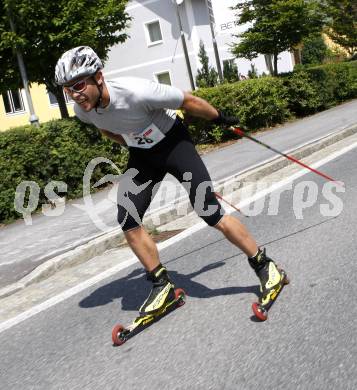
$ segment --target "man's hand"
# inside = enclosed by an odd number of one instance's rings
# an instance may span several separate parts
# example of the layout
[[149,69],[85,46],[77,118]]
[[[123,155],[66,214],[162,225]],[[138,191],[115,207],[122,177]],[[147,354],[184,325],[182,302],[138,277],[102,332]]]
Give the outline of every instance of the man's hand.
[[231,116],[226,115],[220,111],[215,108],[205,100],[201,98],[195,96],[187,92],[184,92],[184,98],[183,103],[181,107],[186,113],[190,115],[208,120],[212,122],[217,125],[225,125],[226,127],[233,126],[239,126],[240,122],[239,118]]
[[218,117],[212,120],[213,123],[217,125],[235,126],[238,127],[240,126],[240,121],[238,117],[230,116],[226,115],[221,111],[218,110]]

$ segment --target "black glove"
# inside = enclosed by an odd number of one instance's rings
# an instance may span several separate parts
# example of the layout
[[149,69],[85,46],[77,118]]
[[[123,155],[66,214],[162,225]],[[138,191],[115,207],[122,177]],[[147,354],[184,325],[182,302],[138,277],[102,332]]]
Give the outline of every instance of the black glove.
[[217,125],[237,126],[241,125],[240,124],[240,121],[238,117],[230,116],[226,115],[221,111],[218,110],[218,117],[212,120],[213,123]]

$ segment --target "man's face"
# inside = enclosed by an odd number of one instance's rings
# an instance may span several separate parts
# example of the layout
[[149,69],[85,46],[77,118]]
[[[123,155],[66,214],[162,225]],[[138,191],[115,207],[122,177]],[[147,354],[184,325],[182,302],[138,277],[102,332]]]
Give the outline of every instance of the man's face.
[[[65,92],[80,106],[82,110],[88,112],[95,107],[99,97],[99,91],[97,86],[94,80],[94,77],[98,78],[98,75],[94,75],[89,77],[76,80],[70,84],[64,86]],[[100,75],[99,76],[98,84],[101,84]]]

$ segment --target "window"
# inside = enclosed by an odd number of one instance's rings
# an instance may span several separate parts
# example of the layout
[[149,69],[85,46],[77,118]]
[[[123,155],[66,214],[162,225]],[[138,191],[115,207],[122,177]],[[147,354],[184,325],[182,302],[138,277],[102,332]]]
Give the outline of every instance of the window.
[[171,80],[170,74],[167,70],[166,72],[163,72],[155,74],[155,78],[156,77],[158,82],[162,84],[171,85],[172,85]]
[[52,105],[58,104],[57,100],[54,94],[48,91],[48,93],[51,106]]
[[4,100],[5,111],[8,115],[9,114],[26,111],[25,110],[24,105],[20,90],[16,90],[18,91],[6,91],[8,92],[2,94],[3,102]]
[[162,43],[162,35],[161,30],[160,23],[158,20],[152,22],[146,23],[147,35],[148,44],[149,46],[155,44]]
[[[58,102],[54,94],[49,91],[47,91],[49,96],[50,104],[53,105],[57,105],[58,103]],[[69,97],[65,92],[64,94],[65,100],[67,104],[69,103],[73,103],[73,99]]]

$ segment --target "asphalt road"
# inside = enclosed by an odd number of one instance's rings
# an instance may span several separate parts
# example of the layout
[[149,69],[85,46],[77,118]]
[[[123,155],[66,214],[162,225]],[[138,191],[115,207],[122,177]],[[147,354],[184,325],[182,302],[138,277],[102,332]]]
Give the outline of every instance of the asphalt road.
[[[188,296],[186,305],[172,313],[120,347],[112,347],[111,330],[115,322],[129,323],[136,314],[135,310],[142,302],[150,290],[138,263],[0,334],[0,381],[2,390],[53,389],[171,389],[218,389],[357,389],[356,371],[357,367],[357,309],[355,302],[357,291],[356,197],[357,149],[353,150],[323,166],[323,171],[346,183],[346,192],[337,194],[343,203],[343,212],[336,217],[321,215],[321,204],[330,204],[321,193],[323,181],[310,173],[294,182],[293,190],[282,193],[277,216],[268,215],[269,196],[261,214],[244,221],[260,243],[267,248],[267,253],[286,269],[292,283],[286,287],[271,311],[269,320],[264,323],[255,322],[250,307],[258,291],[257,279],[248,266],[246,258],[214,229],[204,228],[162,251],[162,261],[167,265],[176,284],[186,290]],[[312,191],[315,182],[319,187],[318,197],[314,205],[302,210],[303,219],[296,219],[299,209],[296,202],[302,192],[304,202],[311,196],[308,190],[302,191],[304,180]]]
[[[40,214],[34,215],[32,225],[25,226],[23,219],[0,230],[0,288],[19,280],[45,261],[97,236],[101,231],[94,223],[83,203],[82,198],[68,203],[62,216],[52,217],[47,217]],[[259,134],[258,138],[282,151],[288,150],[315,139],[357,123],[357,99],[314,115],[279,127],[267,132]],[[248,140],[242,140],[230,146],[204,156],[203,158],[213,179],[218,180],[245,170],[274,156],[274,153]],[[99,220],[106,225],[104,231],[117,228],[115,190],[111,197],[109,191],[102,191],[93,196],[93,204],[90,208],[91,212],[95,212]],[[172,196],[168,199],[170,191],[166,192],[165,199],[165,204],[172,200],[180,186],[167,177],[168,181],[173,184]],[[152,209],[162,205],[162,191],[152,203]]]

